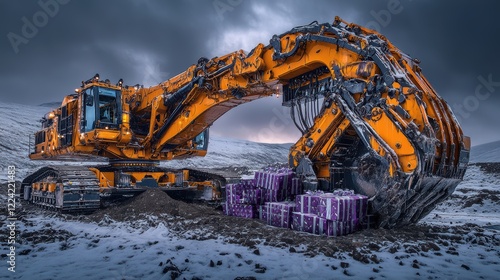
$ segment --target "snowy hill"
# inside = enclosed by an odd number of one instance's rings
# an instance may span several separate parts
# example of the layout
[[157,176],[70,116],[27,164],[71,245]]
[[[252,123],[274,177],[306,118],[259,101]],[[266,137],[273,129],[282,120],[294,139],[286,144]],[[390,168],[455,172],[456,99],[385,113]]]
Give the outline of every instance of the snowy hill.
[[[45,161],[32,161],[28,158],[29,150],[29,136],[41,128],[39,120],[46,114],[55,103],[46,103],[39,106],[33,106],[0,102],[0,114],[2,121],[2,128],[0,131],[0,153],[2,160],[0,164],[0,181],[5,180],[7,166],[12,165],[16,166],[17,174],[17,179],[20,180],[27,174],[40,167],[52,163]],[[170,162],[161,164],[163,165],[175,168],[202,168],[243,167],[243,166],[259,168],[263,166],[277,162],[287,162],[288,153],[290,145],[284,144],[273,144],[257,143],[244,140],[230,139],[218,137],[211,137],[210,139],[207,156],[203,158],[193,158]],[[82,164],[80,163],[67,163],[70,164]]]
[[471,150],[471,155],[470,162],[500,162],[500,141],[494,141],[496,142],[492,142],[472,147]]
[[[6,171],[7,166],[14,165],[18,171],[26,173],[28,170],[36,168],[41,165],[41,162],[30,161],[28,157],[29,151],[29,136],[41,127],[39,120],[50,110],[46,107],[36,106],[30,106],[12,103],[6,103],[0,102],[0,114],[2,122],[2,129],[0,129],[0,154],[2,159],[0,163],[1,170],[0,179],[6,175]],[[31,139],[33,145],[33,135]]]
[[45,107],[49,109],[53,109],[58,108],[61,104],[61,102],[46,102],[48,103],[43,103],[38,105],[38,106]]
[[170,162],[166,162],[164,165],[176,167],[184,167],[217,168],[231,166],[242,166],[259,168],[266,165],[278,162],[283,163],[287,163],[289,149],[290,145],[284,144],[276,144],[258,143],[245,140],[229,139],[211,136],[208,148],[208,152],[206,156],[202,158],[192,158]]

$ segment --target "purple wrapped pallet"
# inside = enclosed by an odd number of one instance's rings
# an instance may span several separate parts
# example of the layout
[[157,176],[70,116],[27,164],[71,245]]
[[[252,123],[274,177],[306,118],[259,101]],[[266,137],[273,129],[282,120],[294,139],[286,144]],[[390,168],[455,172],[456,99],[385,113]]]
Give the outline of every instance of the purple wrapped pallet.
[[[341,210],[339,213],[339,220],[345,221],[349,221],[354,218],[352,213],[356,211],[356,204],[355,200],[352,196],[348,195],[350,196],[342,196],[340,197],[341,205]],[[343,210],[344,211],[344,215],[340,214]]]
[[302,194],[304,195],[297,195],[296,198],[296,203],[297,211],[303,213],[310,213],[309,209],[310,201],[310,195],[306,194]]
[[283,188],[284,175],[282,174],[275,173],[271,175],[272,179],[270,185],[270,189],[275,190],[282,190]]
[[265,189],[264,191],[265,195],[264,200],[266,202],[277,202],[284,201],[287,197],[285,190],[283,189],[274,190],[270,189]]
[[337,221],[327,220],[327,233],[326,231],[327,236],[334,236],[332,237],[342,236],[348,234],[348,229],[347,227],[349,223],[347,222],[341,221]]
[[276,173],[276,171],[272,172],[269,172],[257,171],[254,178],[255,184],[259,187],[261,187],[267,189],[272,189],[274,190],[279,189],[283,187],[284,174]]
[[289,228],[291,227],[292,214],[295,209],[295,202],[271,202],[267,204],[270,211],[270,224],[268,221],[268,224],[278,227]]
[[226,192],[226,201],[230,203],[231,204],[238,204],[242,203],[242,197],[243,196],[234,194],[230,193],[227,193],[227,190]]
[[327,220],[316,215],[307,213],[293,212],[292,217],[292,229],[305,232],[322,235],[327,233],[328,225]]
[[357,231],[361,229],[361,227],[360,220],[356,218],[357,219],[353,219],[350,221],[347,222],[350,223],[350,232],[348,233],[352,233]]
[[240,195],[236,195],[230,194],[231,195],[226,195],[226,201],[230,203],[231,204],[238,204],[242,203],[242,197]]
[[283,174],[283,179],[282,188],[285,190],[286,194],[287,199],[288,197],[289,199],[292,194],[292,192],[293,186],[292,181],[294,174],[292,170],[287,168],[288,169],[284,169],[281,174]]
[[268,174],[263,171],[257,171],[254,176],[255,182],[258,187],[264,187],[266,182],[267,182],[266,177],[267,175]]
[[[292,186],[292,181],[294,173],[291,169],[287,168],[278,169],[272,168],[267,168],[262,171],[258,171],[255,173],[254,180],[256,186],[269,190],[273,190],[275,192],[268,192],[268,196],[270,196],[266,200],[271,202],[283,200],[291,196]],[[295,190],[298,194],[298,187],[296,184]]]
[[328,220],[327,222],[328,226],[326,235],[330,236],[334,236],[333,237],[339,236],[343,236],[354,232],[358,230],[359,230],[359,220],[357,219],[352,219],[354,220],[346,221],[334,221]]
[[270,189],[273,181],[274,181],[274,174],[270,172],[259,171],[255,173],[256,184],[259,188],[260,187],[267,189]]
[[302,184],[301,180],[298,178],[292,178],[291,180],[291,184],[290,193],[291,195],[295,195],[302,194],[303,191]]
[[251,189],[246,189],[243,191],[242,198],[242,202],[247,204],[251,204],[258,205],[264,204],[265,199],[265,194],[264,189],[257,188],[253,188]]
[[242,179],[239,184],[243,186],[245,188],[243,189],[252,188],[256,188],[256,183],[255,179]]
[[271,223],[271,209],[268,202],[267,202],[263,205],[259,205],[258,211],[259,217],[259,219],[269,224]]
[[355,194],[353,190],[348,189],[344,189],[342,193],[342,196],[350,196]]
[[323,192],[308,192],[308,193],[296,196],[296,210],[299,212],[303,213],[307,213],[318,214],[319,209],[318,208],[320,204],[320,196]]
[[259,206],[259,218],[267,224],[273,226],[286,228],[290,228],[291,224],[291,219],[295,206],[295,202],[267,202],[263,205]]
[[290,169],[287,168],[285,169],[280,170],[278,174],[283,177],[283,182],[282,180],[283,187],[288,188],[288,190],[291,186],[291,184],[293,176],[293,171]]
[[256,209],[255,205],[243,204],[229,204],[228,206],[233,209],[232,210],[232,216],[240,217],[245,218],[249,218],[251,219],[256,217]]
[[223,205],[222,203],[223,213],[228,216],[232,216],[233,212],[232,211],[231,203],[230,205],[229,201],[226,201]]
[[353,195],[355,194],[353,190],[347,189],[337,189],[333,191],[334,196],[335,195],[342,196],[348,196]]
[[227,184],[226,187],[226,197],[228,200],[230,196],[237,195],[241,196],[243,192],[243,186],[238,183],[234,183],[236,184]]
[[352,219],[357,219],[362,220],[366,217],[367,213],[368,203],[368,197],[363,195],[353,195],[351,196],[354,200],[355,207],[353,207],[352,214]]
[[284,210],[291,212],[294,212],[296,204],[294,201],[283,201],[279,202],[273,202],[265,203],[268,205],[273,209]]
[[350,196],[339,196],[332,193],[325,193],[320,196],[320,205],[318,208],[318,214],[319,216],[328,220],[341,221],[346,221],[352,219],[352,213],[356,211],[356,206],[355,199]]
[[256,171],[254,175],[254,179],[255,183],[258,187],[263,187],[263,182],[264,172],[262,171]]
[[249,185],[252,184],[247,182],[241,183],[242,182],[239,183],[226,185],[226,200],[230,202],[231,204],[242,203],[243,194],[244,190],[249,189],[255,188],[255,186],[253,185]]
[[284,210],[280,210],[280,211],[273,212],[271,215],[271,220],[267,223],[272,226],[284,228],[290,228],[291,226],[291,222],[292,214]]

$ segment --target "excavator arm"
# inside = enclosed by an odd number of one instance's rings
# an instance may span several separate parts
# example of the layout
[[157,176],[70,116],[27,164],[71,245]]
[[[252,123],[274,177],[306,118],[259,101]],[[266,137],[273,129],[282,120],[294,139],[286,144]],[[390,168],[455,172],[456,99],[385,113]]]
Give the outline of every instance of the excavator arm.
[[[436,203],[448,197],[463,177],[467,166],[471,140],[464,135],[450,108],[430,85],[421,72],[419,61],[408,56],[391,44],[383,35],[358,25],[346,22],[337,17],[333,23],[312,23],[272,37],[268,46],[260,44],[247,54],[242,50],[210,59],[202,58],[184,72],[156,86],[148,88],[111,85],[92,79],[83,84],[76,98],[67,101],[78,119],[77,124],[89,124],[83,112],[89,88],[112,88],[119,94],[121,101],[119,126],[88,130],[77,125],[77,136],[66,150],[74,154],[103,156],[108,158],[153,161],[206,155],[206,132],[209,126],[226,112],[238,105],[275,94],[282,94],[284,106],[290,107],[290,116],[303,135],[290,149],[289,163],[302,178],[307,189],[329,190],[348,187],[371,198],[373,211],[379,218],[379,225],[391,227],[417,221],[433,209]],[[42,155],[35,152],[31,158],[55,158],[68,153],[59,147]]]

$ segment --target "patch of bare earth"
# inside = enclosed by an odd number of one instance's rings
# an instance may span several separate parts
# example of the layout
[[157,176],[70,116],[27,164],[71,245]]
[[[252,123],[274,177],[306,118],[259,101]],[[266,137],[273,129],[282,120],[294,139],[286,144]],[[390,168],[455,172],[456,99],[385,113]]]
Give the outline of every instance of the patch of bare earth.
[[[473,244],[490,248],[500,247],[500,234],[486,234],[484,229],[474,224],[468,224],[460,226],[443,226],[419,224],[397,229],[366,229],[346,236],[336,237],[319,236],[270,226],[257,219],[247,219],[223,215],[222,211],[207,205],[190,203],[174,200],[165,193],[157,189],[151,189],[132,199],[97,211],[89,215],[76,215],[58,214],[23,203],[23,207],[19,212],[19,218],[27,222],[24,216],[40,212],[67,220],[75,220],[103,225],[116,222],[124,222],[133,227],[155,227],[162,223],[172,232],[182,238],[198,240],[215,239],[222,238],[225,242],[242,245],[251,249],[255,254],[259,254],[258,245],[271,246],[288,249],[290,253],[299,253],[311,256],[320,254],[342,260],[346,254],[363,263],[380,263],[378,252],[405,253],[408,257],[413,254],[423,255],[456,255],[455,246],[459,244]],[[35,244],[67,239],[72,235],[68,232],[53,232],[48,225],[41,233],[41,237],[35,237],[33,232],[29,230],[21,233],[21,241]]]
[[475,163],[472,165],[476,165],[480,167],[480,170],[487,174],[490,174],[500,177],[500,162],[493,163],[487,162],[489,163]]
[[201,240],[223,238],[226,242],[245,246],[257,251],[257,245],[273,246],[287,249],[292,253],[301,253],[311,256],[319,254],[340,259],[346,253],[362,263],[376,263],[381,262],[376,253],[384,251],[392,253],[403,252],[410,254],[429,254],[439,255],[456,253],[451,249],[457,244],[476,244],[480,246],[500,246],[500,235],[485,234],[482,228],[473,224],[451,227],[419,224],[397,229],[366,229],[346,236],[336,237],[319,236],[295,231],[288,229],[272,227],[257,219],[247,219],[223,215],[221,211],[210,206],[183,202],[172,199],[165,193],[156,189],[152,189],[124,203],[101,210],[84,218],[92,222],[99,222],[103,219],[132,222],[139,220],[148,220],[148,226],[154,227],[161,223],[165,224],[170,230],[183,238]]

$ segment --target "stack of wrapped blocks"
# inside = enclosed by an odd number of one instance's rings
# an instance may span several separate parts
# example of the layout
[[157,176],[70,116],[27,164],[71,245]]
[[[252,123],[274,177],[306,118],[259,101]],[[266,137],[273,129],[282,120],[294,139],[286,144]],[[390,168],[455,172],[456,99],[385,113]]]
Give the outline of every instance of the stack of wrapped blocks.
[[311,192],[301,195],[297,195],[296,200],[296,211],[292,215],[292,229],[317,234],[331,236],[339,236],[348,234],[356,231],[361,228],[361,222],[365,220],[367,213],[367,197],[362,195],[355,195],[351,190],[341,190],[333,193]]
[[291,169],[285,168],[278,169],[274,168],[268,168],[261,171],[257,171],[253,179],[242,180],[238,183],[226,185],[226,201],[223,207],[225,215],[229,215],[246,218],[257,218],[262,212],[263,207],[266,207],[272,203],[276,203],[294,199],[296,195],[302,193],[301,185],[299,179],[294,177],[294,173]]
[[314,192],[308,192],[304,194],[300,180],[295,177],[292,169],[275,169],[269,168],[262,171],[256,172],[253,179],[245,180],[235,184],[227,184],[226,189],[226,201],[223,208],[226,215],[248,218],[259,218],[269,225],[322,235],[337,236],[348,234],[360,229],[361,222],[365,219],[367,212],[367,197],[362,195],[355,195],[351,190],[337,190],[332,193]]

